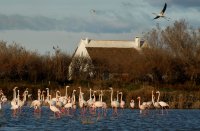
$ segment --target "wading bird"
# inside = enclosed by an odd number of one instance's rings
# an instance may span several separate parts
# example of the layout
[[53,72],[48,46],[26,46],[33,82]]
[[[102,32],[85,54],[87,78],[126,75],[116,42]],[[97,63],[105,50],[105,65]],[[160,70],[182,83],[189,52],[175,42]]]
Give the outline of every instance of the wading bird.
[[133,99],[131,99],[130,104],[131,109],[134,109],[135,105],[135,103]]
[[167,108],[169,108],[169,104],[165,103],[167,102],[161,101],[159,100],[160,96],[160,91],[156,91],[156,92],[158,95],[157,101],[160,105],[162,108],[162,114],[163,112],[163,107],[167,112]]
[[144,113],[142,112],[144,111],[148,108],[147,105],[139,104],[141,103],[140,100],[141,102],[141,97],[136,98],[138,99],[138,106],[140,110],[140,114]]

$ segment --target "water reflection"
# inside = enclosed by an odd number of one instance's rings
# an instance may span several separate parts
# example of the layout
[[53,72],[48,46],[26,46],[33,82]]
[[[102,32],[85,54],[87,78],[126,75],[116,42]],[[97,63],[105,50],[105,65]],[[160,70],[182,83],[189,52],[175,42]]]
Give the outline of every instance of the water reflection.
[[167,115],[166,113],[162,114],[155,110],[149,110],[147,114],[140,114],[138,110],[128,110],[130,109],[119,110],[118,115],[113,115],[111,109],[108,109],[106,116],[97,114],[90,114],[89,112],[84,115],[80,115],[80,111],[77,109],[76,111],[72,112],[68,115],[64,113],[60,118],[54,117],[54,114],[50,111],[48,107],[42,107],[42,112],[39,114],[34,114],[32,109],[28,107],[23,107],[22,111],[15,116],[13,116],[9,106],[5,106],[0,113],[0,130],[6,131],[17,130],[15,131],[31,130],[35,130],[39,131],[50,130],[48,131],[55,130],[96,130],[154,130],[200,130],[200,110],[169,110]]

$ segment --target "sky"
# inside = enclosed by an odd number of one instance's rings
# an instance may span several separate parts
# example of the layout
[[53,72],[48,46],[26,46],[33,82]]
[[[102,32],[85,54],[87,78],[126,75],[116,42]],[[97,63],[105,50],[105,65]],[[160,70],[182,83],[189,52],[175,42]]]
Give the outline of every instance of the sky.
[[[0,0],[0,40],[6,41],[9,45],[14,42],[22,46],[31,51],[36,51],[41,54],[44,54],[48,52],[53,53],[53,46],[60,48],[64,52],[71,54],[73,53],[78,45],[80,40],[85,38],[99,40],[133,40],[137,36],[142,37],[143,33],[149,31],[158,24],[163,28],[172,25],[175,21],[184,19],[186,22],[194,28],[200,28],[200,0],[14,0]],[[153,20],[155,16],[151,13],[159,13],[162,9],[166,1],[167,7],[165,14],[170,20],[161,19]]]

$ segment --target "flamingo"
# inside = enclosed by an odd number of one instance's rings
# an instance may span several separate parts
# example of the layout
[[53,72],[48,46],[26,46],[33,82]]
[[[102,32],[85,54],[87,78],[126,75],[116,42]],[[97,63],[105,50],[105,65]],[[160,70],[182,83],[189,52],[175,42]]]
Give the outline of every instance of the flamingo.
[[33,101],[32,102],[30,106],[30,107],[34,107],[34,113],[37,112],[39,112],[40,111],[41,101],[40,97],[41,91],[42,90],[38,89],[38,99]]
[[[93,94],[94,98],[94,102],[93,105],[92,105],[95,110],[96,110],[96,107],[98,109],[103,107],[103,104],[100,98],[98,101],[96,101],[95,92]],[[98,114],[100,115],[99,112]],[[101,96],[100,95],[100,97],[101,97]]]
[[154,106],[156,109],[160,109],[161,107],[159,103],[160,102],[155,102],[154,98],[155,99],[154,93],[153,95],[153,90],[152,92],[152,102]]
[[94,101],[92,100],[91,93],[92,91],[90,87],[90,97],[88,101],[87,100],[88,107],[91,107],[93,105]]
[[115,114],[117,114],[117,109],[119,106],[119,102],[117,100],[113,100],[113,88],[112,87],[110,88],[111,92],[111,107],[114,108],[115,108],[114,111]]
[[83,94],[85,94],[81,91],[81,87],[77,87],[80,89],[79,96],[79,107],[84,110],[81,111],[81,114],[84,114],[86,110],[85,109],[86,105],[87,107],[87,103],[84,99]]
[[131,98],[130,107],[133,109],[135,105],[135,103],[133,99],[132,99]]
[[14,87],[13,90],[13,98],[11,102],[11,106],[15,106],[17,101],[16,93],[16,89],[19,87]]
[[147,106],[148,110],[150,108],[153,103],[152,100],[150,101],[144,102],[141,104]]
[[[11,106],[11,109],[13,110],[13,114],[15,117],[16,113],[16,112],[19,107],[19,96],[20,98],[19,93],[19,89],[18,92],[17,99],[15,103],[13,102]],[[12,96],[16,97],[16,93],[15,95]],[[14,89],[16,89],[15,87]]]
[[81,87],[77,87],[80,89],[79,98],[79,104],[80,108],[85,107],[83,106],[87,106],[87,103],[84,99],[83,94],[85,94],[81,91]]
[[59,99],[60,95],[58,94],[61,92],[57,90],[56,92],[56,96],[50,100],[51,104],[54,105],[58,105],[60,103],[57,103]]
[[117,100],[119,103],[119,91],[117,91]]
[[49,88],[46,88],[47,92],[47,96],[45,100],[45,103],[51,102],[48,100],[50,100],[49,97]]
[[142,114],[144,110],[148,109],[147,108],[147,106],[142,104],[142,106],[140,103],[141,97],[136,98],[138,99],[138,106],[140,110],[140,114]]
[[66,87],[66,96],[64,97],[68,97],[66,99],[66,104],[64,106],[65,110],[66,108],[68,113],[67,113],[69,116],[69,110],[73,108],[75,104],[75,91],[77,90],[73,90],[72,95],[72,99],[69,95],[69,98],[67,94],[67,88],[69,87]]
[[[54,115],[55,117],[57,113],[58,117],[60,117],[61,112],[58,108],[51,104],[53,103],[49,102],[48,101],[50,108],[50,109],[53,113],[54,111]],[[51,95],[49,95],[49,99],[51,100]]]
[[8,99],[6,97],[3,93],[2,89],[0,92],[1,97],[0,101],[3,103],[7,102]]
[[20,99],[19,104],[20,111],[22,110],[20,109],[24,106],[26,99],[26,95],[27,97],[28,93],[27,89],[26,89],[23,94],[23,100],[21,101]]
[[157,16],[153,19],[163,18],[169,21],[169,17],[168,19],[164,14],[167,7],[167,3],[165,3],[163,8],[161,12],[159,14],[155,13],[152,13]]
[[41,96],[41,104],[43,105],[45,101],[45,98],[44,93],[47,92],[43,90]]
[[120,92],[118,93],[121,94],[120,106],[123,110],[124,109],[125,103],[126,102],[122,100],[123,94],[124,93]]
[[67,113],[69,116],[69,108],[70,110],[73,106],[73,103],[71,101],[64,105],[64,108],[66,108],[68,113]]
[[[68,90],[69,86],[66,86],[66,89],[65,96],[61,96],[60,94],[59,101],[62,102],[62,105],[66,105],[67,104],[69,100],[67,88]],[[60,92],[59,91],[59,93],[60,93]]]
[[162,108],[162,112],[163,112],[163,108],[166,109],[167,112],[167,106],[169,109],[169,105],[165,102],[163,101],[159,101],[160,95],[160,91],[156,91],[156,92],[158,95],[157,102],[159,103]]
[[100,93],[101,97],[100,99],[102,103],[102,107],[104,114],[105,117],[106,115],[106,110],[107,112],[106,108],[107,110],[107,106],[106,102],[104,102],[102,101],[103,93],[101,89],[101,95]]
[[7,101],[7,99],[5,95],[2,95],[1,99],[2,103],[8,102]]
[[76,109],[76,101],[75,94],[76,90],[73,90],[72,95],[72,102],[73,106],[72,104],[73,109]]
[[7,101],[7,99],[5,95],[4,95],[2,90],[0,90],[0,97],[1,95],[0,102],[0,111],[2,108],[2,103],[8,102]]
[[[55,94],[57,94],[56,101],[56,106],[60,108],[62,108],[64,104],[63,105],[62,98],[64,97],[61,97],[60,91],[56,91],[58,92]],[[59,96],[58,94],[59,92]],[[61,98],[61,99],[60,100],[60,98]]]

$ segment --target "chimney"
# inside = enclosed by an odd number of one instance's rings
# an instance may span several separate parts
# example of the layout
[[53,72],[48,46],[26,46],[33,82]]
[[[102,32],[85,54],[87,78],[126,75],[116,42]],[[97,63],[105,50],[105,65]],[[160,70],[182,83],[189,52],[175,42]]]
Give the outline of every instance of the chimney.
[[140,48],[140,37],[137,37],[136,35],[135,39],[135,43],[136,47]]
[[87,38],[85,40],[86,44],[88,44],[90,40]]

